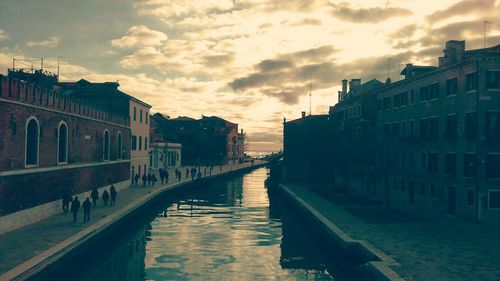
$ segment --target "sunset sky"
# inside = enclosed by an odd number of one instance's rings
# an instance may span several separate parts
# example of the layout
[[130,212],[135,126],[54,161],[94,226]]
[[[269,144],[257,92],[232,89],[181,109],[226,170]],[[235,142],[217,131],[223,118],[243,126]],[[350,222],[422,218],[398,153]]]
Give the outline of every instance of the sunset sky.
[[66,1],[56,0],[0,0],[0,73],[5,74],[13,58],[45,58],[46,64],[54,65],[56,56],[62,56],[61,81],[68,81],[83,78],[93,82],[118,81],[122,90],[152,105],[152,113],[160,112],[171,117],[186,116],[198,118],[202,115],[216,115],[237,123],[247,132],[251,150],[277,150],[282,147],[282,118],[294,119],[299,117],[301,111],[309,110],[309,74],[312,73],[312,114],[328,113],[328,107],[336,103],[341,80],[354,78],[386,80],[387,74],[387,59],[391,57],[390,74],[393,81],[400,79],[399,72],[405,63],[435,65],[446,40],[452,39],[467,40],[466,49],[483,47],[483,21],[488,20],[486,46],[500,45],[500,0],[467,0],[461,1],[439,0],[348,1],[242,0],[105,0]]

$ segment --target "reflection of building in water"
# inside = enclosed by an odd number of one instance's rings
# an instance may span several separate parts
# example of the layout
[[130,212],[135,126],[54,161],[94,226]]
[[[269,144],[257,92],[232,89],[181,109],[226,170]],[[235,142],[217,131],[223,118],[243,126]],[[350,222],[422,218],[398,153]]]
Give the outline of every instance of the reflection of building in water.
[[[102,258],[99,258],[99,263],[91,263],[89,275],[85,274],[85,272],[78,274],[80,280],[107,281],[126,281],[145,280],[146,233],[145,229],[142,228],[124,243],[117,246],[118,242],[112,243],[114,247],[111,251],[107,251],[108,246],[103,249],[98,249],[98,251],[102,250],[104,252],[96,253]],[[111,254],[103,259],[102,256],[105,256]]]

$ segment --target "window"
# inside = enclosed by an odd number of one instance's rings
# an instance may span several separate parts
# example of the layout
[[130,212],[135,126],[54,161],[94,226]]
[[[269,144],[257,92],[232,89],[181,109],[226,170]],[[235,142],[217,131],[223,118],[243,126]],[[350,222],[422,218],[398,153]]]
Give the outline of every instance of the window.
[[428,153],[427,160],[428,158],[428,163],[427,168],[428,172],[432,174],[437,174],[438,172],[438,153]]
[[477,133],[477,116],[476,112],[465,113],[465,124],[464,133],[466,138],[471,139],[475,138],[475,137]]
[[103,136],[103,160],[107,161],[108,160],[110,159],[110,134],[108,130],[105,130]]
[[473,153],[468,153],[464,154],[464,176],[467,177],[475,177],[476,175],[476,155]]
[[424,118],[419,120],[420,133],[420,137],[427,137],[428,135],[428,119],[427,119]]
[[465,88],[466,91],[470,91],[478,89],[477,88],[477,74],[475,73],[471,73],[466,75]]
[[141,124],[143,120],[143,113],[142,109],[140,109],[139,114],[139,120]]
[[68,131],[67,126],[65,122],[61,122],[59,125],[57,137],[58,139],[58,143],[57,152],[58,150],[57,157],[57,163],[60,164],[67,163],[68,159],[68,152],[67,154],[68,146]]
[[431,183],[429,186],[430,186],[430,195],[432,198],[436,198],[436,184]]
[[451,176],[455,176],[456,174],[456,153],[446,153],[445,156],[445,174]]
[[415,100],[415,92],[416,91],[412,90],[410,92],[409,102],[410,104],[414,104]]
[[136,117],[137,113],[136,110],[137,112],[136,107],[134,107],[133,110],[133,120],[136,121]]
[[430,137],[434,138],[438,137],[439,133],[439,117],[432,117],[428,119],[429,135]]
[[488,193],[488,206],[490,209],[495,208],[500,208],[500,190],[489,190]]
[[401,106],[409,105],[408,104],[408,92],[405,92],[401,93]]
[[437,99],[439,96],[439,83],[436,83],[429,86],[429,99]]
[[466,205],[469,206],[473,207],[475,204],[475,191],[472,189],[467,189],[466,192]]
[[408,122],[406,121],[402,121],[401,124],[401,137],[407,137],[408,135]]
[[425,87],[421,87],[420,90],[420,101],[425,101],[429,99],[428,88],[426,85]]
[[382,110],[382,99],[378,99],[377,102],[377,109],[378,111]]
[[384,137],[387,138],[391,137],[391,124],[386,123],[385,125],[384,123]]
[[447,116],[446,123],[446,128],[445,137],[448,139],[455,139],[457,134],[457,115],[455,114],[451,114]]
[[40,130],[38,121],[34,116],[28,119],[26,126],[25,150],[25,166],[34,166],[38,165],[39,155],[39,148]]
[[425,170],[426,169],[427,161],[426,154],[427,153],[423,152],[421,154],[421,170]]
[[137,150],[142,150],[142,136],[140,136],[139,139],[139,143],[138,147],[139,149]]
[[500,154],[487,154],[486,159],[486,176],[489,178],[500,178]]
[[500,71],[487,71],[486,78],[486,87],[489,89],[500,89]]
[[145,123],[148,124],[149,115],[148,112],[145,112]]
[[122,136],[121,132],[118,132],[117,137],[117,159],[122,159]]
[[149,138],[145,137],[144,146],[144,150],[147,150],[148,148],[148,139]]
[[131,150],[136,150],[137,148],[137,137],[134,135],[132,135],[132,139],[131,143],[132,142],[131,146],[132,146]]
[[400,129],[399,123],[394,123],[393,126],[393,137],[397,138],[398,137],[399,137],[400,130],[399,127]]
[[415,168],[414,157],[414,152],[409,152],[409,160],[408,158],[409,165],[408,165],[410,169],[414,169]]
[[385,110],[389,108],[390,106],[390,97],[385,97],[383,100],[383,109]]
[[401,106],[401,95],[399,94],[395,94],[397,95],[394,95],[393,101],[393,105],[394,107],[398,107]]
[[486,132],[489,139],[496,139],[500,138],[500,112],[493,112],[489,111],[488,113],[487,111],[487,121],[486,119],[487,132]]
[[456,95],[457,93],[457,78],[453,78],[446,81],[446,94],[447,96]]
[[415,137],[416,133],[415,135],[415,120],[410,120],[409,123],[409,136],[411,137]]

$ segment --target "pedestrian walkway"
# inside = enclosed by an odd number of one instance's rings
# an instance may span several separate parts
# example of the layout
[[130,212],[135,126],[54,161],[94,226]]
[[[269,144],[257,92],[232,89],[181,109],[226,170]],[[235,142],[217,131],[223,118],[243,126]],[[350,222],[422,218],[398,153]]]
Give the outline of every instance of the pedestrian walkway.
[[[145,197],[154,190],[169,187],[179,183],[175,178],[172,171],[168,184],[162,185],[158,183],[154,186],[149,186],[143,187],[141,183],[139,187],[127,188],[119,190],[115,206],[103,206],[103,201],[99,200],[97,206],[91,209],[90,218],[90,222],[86,223],[83,222],[83,209],[78,214],[78,219],[77,223],[72,223],[72,216],[71,212],[61,213],[48,218],[4,234],[0,235],[0,268],[0,275],[28,260],[94,224],[105,217],[122,210],[126,206],[130,206],[130,203]],[[213,166],[212,175],[229,172],[240,168],[249,167],[251,163],[245,163],[241,164],[232,164],[220,166]],[[185,177],[185,168],[191,169],[193,167],[181,167],[180,169],[183,173],[181,182],[187,182],[192,180]],[[209,167],[201,166],[202,177],[205,167],[207,170],[206,176],[209,176]],[[79,198],[82,203],[86,198]],[[260,163],[256,162],[255,165]]]
[[335,204],[302,185],[286,184],[290,189],[315,208],[353,239],[365,240],[383,251],[398,262],[400,266],[390,267],[395,271],[408,280],[451,280],[455,281],[464,280],[500,280],[500,227],[481,225],[463,221],[455,220],[436,221],[418,217],[401,211],[386,209],[382,207],[363,207],[351,205]]

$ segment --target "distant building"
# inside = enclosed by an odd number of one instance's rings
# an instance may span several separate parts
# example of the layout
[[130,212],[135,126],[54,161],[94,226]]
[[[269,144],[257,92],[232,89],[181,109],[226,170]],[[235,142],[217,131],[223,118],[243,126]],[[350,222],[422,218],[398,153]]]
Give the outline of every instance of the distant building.
[[329,128],[328,115],[312,115],[306,116],[305,112],[302,112],[302,117],[291,121],[284,121],[284,147],[283,156],[285,169],[284,172],[284,180],[289,181],[329,182],[334,179],[330,177],[329,156],[330,155],[329,134]]
[[[130,145],[128,140],[131,134],[128,116],[108,110],[87,101],[52,91],[58,77],[37,71],[28,73],[20,70],[11,70],[8,77],[0,75],[0,216],[60,199],[64,193],[78,194],[97,187],[128,180],[130,160]],[[42,217],[43,213],[36,215]]]
[[151,106],[144,102],[119,90],[119,84],[115,82],[93,83],[83,79],[76,82],[70,82],[58,83],[59,89],[62,95],[74,97],[81,99],[100,107],[107,111],[115,112],[130,119],[131,138],[126,141],[131,143],[131,153],[130,176],[137,174],[141,177],[143,173],[148,173],[149,169],[149,155],[148,151],[150,142],[149,137],[150,128],[149,121],[149,113]]
[[376,121],[377,105],[377,90],[385,85],[378,80],[373,79],[361,85],[361,79],[352,79],[347,88],[347,80],[342,80],[342,91],[339,91],[339,101],[335,106],[330,107],[329,114],[330,127],[329,132],[331,154],[330,157],[332,170],[336,183],[349,189],[351,193],[374,193],[376,176],[375,171],[376,141],[375,143],[377,119]]
[[378,92],[377,111],[378,149],[378,187],[386,193],[386,200],[392,206],[427,214],[432,216],[445,214],[494,223],[500,223],[500,45],[489,48],[465,51],[465,41],[448,41],[437,67],[406,65],[401,74],[406,77]]
[[178,143],[182,145],[182,165],[204,165],[221,164],[229,162],[236,162],[243,159],[244,151],[244,136],[238,133],[238,125],[215,116],[209,117],[204,116],[199,120],[183,116],[171,119],[158,113],[152,116],[153,122],[152,137],[155,142]]
[[150,146],[150,166],[154,174],[158,176],[158,172],[160,168],[165,169],[171,169],[180,168],[181,164],[182,154],[182,144],[158,141],[154,141]]

